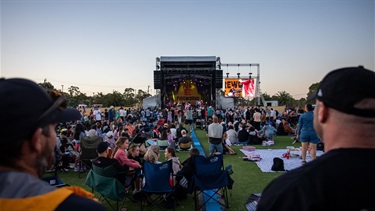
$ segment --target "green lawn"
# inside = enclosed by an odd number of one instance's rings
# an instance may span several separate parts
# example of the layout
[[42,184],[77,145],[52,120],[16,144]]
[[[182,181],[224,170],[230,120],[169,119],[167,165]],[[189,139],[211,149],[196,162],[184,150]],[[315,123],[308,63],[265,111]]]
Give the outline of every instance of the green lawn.
[[[228,192],[229,198],[229,210],[245,210],[244,204],[251,193],[260,193],[270,181],[283,173],[262,173],[255,163],[242,160],[243,154],[240,150],[241,146],[233,146],[233,148],[237,153],[237,155],[224,155],[224,166],[231,164],[234,172],[231,176],[235,182],[233,188],[233,190]],[[60,178],[67,184],[72,185],[79,186],[89,191],[92,191],[89,187],[85,185],[85,180],[86,174],[83,174],[81,178],[77,177],[79,175],[71,170],[66,173],[59,173]],[[269,148],[276,149],[286,149],[286,146],[292,145],[292,138],[285,136],[275,137],[275,145],[270,147],[255,146],[258,149],[265,149]],[[189,196],[188,199],[179,202],[179,206],[175,209],[180,210],[194,210],[194,202],[192,196]],[[208,154],[209,145],[205,135],[205,131],[197,129],[196,134],[206,154]],[[131,202],[129,200],[125,202],[124,208],[125,207],[129,210],[140,210],[140,204]],[[177,155],[182,163],[188,156],[188,152],[178,152]],[[300,144],[295,144],[294,147],[300,147]],[[164,157],[161,157],[159,161],[163,161]],[[113,202],[114,206],[115,202]]]

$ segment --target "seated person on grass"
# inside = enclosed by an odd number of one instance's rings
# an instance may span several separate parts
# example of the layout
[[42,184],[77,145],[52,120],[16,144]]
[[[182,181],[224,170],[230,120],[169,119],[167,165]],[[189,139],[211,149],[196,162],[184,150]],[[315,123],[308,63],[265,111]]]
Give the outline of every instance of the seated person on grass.
[[[70,168],[70,163],[75,161],[76,157],[76,156],[80,155],[75,151],[74,152],[74,147],[72,144],[68,143],[68,139],[64,137],[64,138],[61,139],[61,145],[59,149],[60,150],[63,164],[64,171],[68,171],[66,170]],[[64,133],[66,133],[66,131],[61,132]]]
[[192,140],[188,135],[187,137],[187,133],[186,130],[182,130],[181,133],[182,137],[178,139],[178,145],[180,149],[190,149],[192,146]]
[[245,145],[248,144],[249,137],[249,133],[248,130],[249,126],[247,123],[246,126],[245,124],[241,130],[239,130],[238,135],[238,140],[239,144]]
[[194,161],[194,157],[201,156],[199,150],[196,148],[192,148],[189,152],[189,157],[183,162],[182,163],[182,169],[177,173],[176,180],[179,182],[184,176],[188,182],[188,184],[191,184],[192,176],[193,178],[195,168]]
[[228,154],[229,153],[230,155],[234,155],[238,154],[231,148],[232,143],[231,142],[227,137],[228,136],[225,132],[223,135],[223,150],[224,154]]
[[251,145],[258,145],[262,144],[262,138],[258,136],[257,132],[258,132],[250,123],[249,125],[249,130],[248,128],[249,134],[249,139],[248,144]]
[[115,150],[112,155],[112,157],[116,159],[122,166],[126,166],[130,169],[128,170],[134,170],[142,168],[141,164],[138,162],[134,160],[129,159],[127,155],[127,149],[129,144],[129,140],[128,139],[124,137],[120,137],[116,142],[116,146]]
[[[136,144],[134,144],[130,146],[128,150],[128,159],[137,161],[138,163],[142,163],[140,152],[141,152],[141,148]],[[141,179],[143,177],[141,169],[137,169],[136,174],[135,180],[134,183],[135,189],[133,193],[138,192],[140,191]],[[141,146],[143,146],[142,144]]]
[[283,119],[282,121],[283,127],[284,125],[284,131],[288,134],[286,135],[293,134],[294,134],[293,130],[290,126],[287,120]]
[[264,137],[263,138],[269,141],[273,140],[273,136],[276,135],[277,130],[270,124],[267,122],[265,126],[263,126],[263,127],[259,132],[258,130],[258,134],[260,134]]
[[[126,172],[130,169],[126,166],[122,166],[116,159],[110,158],[107,157],[107,153],[109,145],[109,143],[107,142],[101,142],[97,145],[97,149],[98,157],[92,162],[95,166],[103,168],[110,166],[112,166],[115,168],[116,172]],[[125,184],[125,180],[126,176],[125,174],[117,174],[116,177],[122,184]]]

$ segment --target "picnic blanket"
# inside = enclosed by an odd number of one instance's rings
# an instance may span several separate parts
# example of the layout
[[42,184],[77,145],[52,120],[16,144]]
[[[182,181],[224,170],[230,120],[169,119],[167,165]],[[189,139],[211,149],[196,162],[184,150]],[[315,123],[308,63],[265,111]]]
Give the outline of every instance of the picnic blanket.
[[[282,155],[288,151],[287,149],[269,149],[267,150],[259,150],[251,151],[260,155],[261,159],[260,161],[255,162],[258,166],[262,172],[276,172],[271,170],[272,165],[273,163],[273,159],[274,157],[278,157],[284,160],[284,166],[285,170],[289,171],[298,167],[302,166],[302,161],[300,158],[301,152],[300,150],[291,152],[292,156],[288,159],[282,157]],[[311,161],[311,157],[309,153],[307,153],[306,160],[307,162]],[[247,156],[250,151],[245,151],[247,150],[240,149],[240,151],[244,153]],[[320,156],[324,153],[321,151],[317,151],[316,155]]]

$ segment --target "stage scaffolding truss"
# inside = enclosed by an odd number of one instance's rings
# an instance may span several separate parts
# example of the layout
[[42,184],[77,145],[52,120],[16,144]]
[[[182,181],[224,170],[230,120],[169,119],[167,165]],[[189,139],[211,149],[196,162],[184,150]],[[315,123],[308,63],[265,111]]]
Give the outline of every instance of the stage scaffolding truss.
[[[256,79],[255,95],[258,99],[258,106],[260,103],[260,68],[259,64],[247,63],[249,64],[221,64],[220,57],[212,56],[183,56],[167,57],[164,56],[156,58],[156,68],[154,71],[154,89],[160,89],[161,107],[164,108],[172,104],[179,103],[190,102],[191,104],[202,103],[208,106],[216,106],[217,90],[222,89],[224,76],[228,78],[229,74],[223,75],[222,67],[231,67],[235,66],[239,67],[246,66],[252,67],[253,66],[257,67],[257,75],[254,77],[250,71],[249,77]],[[238,72],[237,76],[240,76]]]

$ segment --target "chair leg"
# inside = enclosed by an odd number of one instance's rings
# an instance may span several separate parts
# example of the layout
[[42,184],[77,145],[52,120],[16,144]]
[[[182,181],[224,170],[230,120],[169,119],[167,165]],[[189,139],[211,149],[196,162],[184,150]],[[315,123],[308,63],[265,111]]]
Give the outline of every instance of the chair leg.
[[194,195],[195,209],[197,211],[198,210],[199,200],[197,196],[197,194],[196,190],[194,191]]

